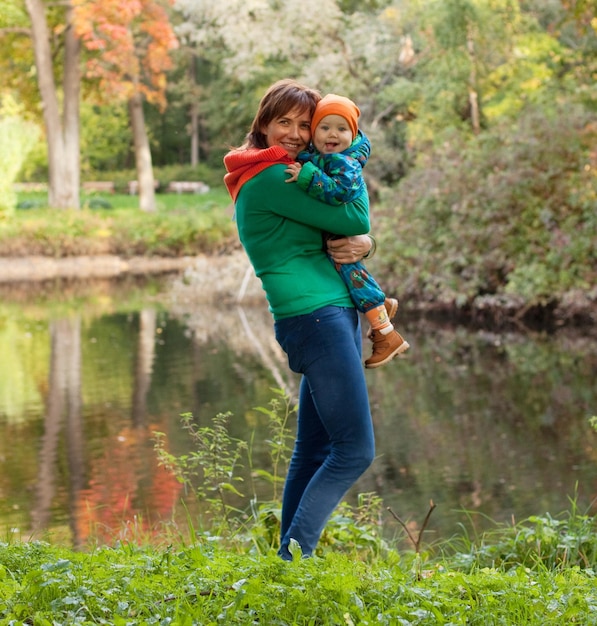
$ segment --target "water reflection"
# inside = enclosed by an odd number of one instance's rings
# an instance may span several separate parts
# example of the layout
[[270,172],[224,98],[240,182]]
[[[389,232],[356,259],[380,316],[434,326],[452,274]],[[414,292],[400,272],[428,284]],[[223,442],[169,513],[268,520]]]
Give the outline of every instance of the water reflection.
[[81,545],[77,526],[79,494],[83,486],[84,466],[82,455],[83,445],[83,436],[81,420],[81,339],[80,317],[76,317],[51,321],[49,331],[51,348],[46,412],[44,422],[44,431],[39,452],[38,476],[31,516],[31,530],[36,533],[47,528],[51,520],[51,503],[56,494],[56,473],[58,469],[58,455],[59,435],[62,429],[63,421],[66,443],[66,459],[69,478],[68,509],[74,546]]
[[[405,496],[423,517],[430,496],[439,506],[434,515],[441,516],[453,509],[481,512],[492,519],[506,521],[549,511],[556,514],[569,508],[568,498],[578,490],[580,501],[586,505],[597,495],[597,458],[594,435],[587,420],[594,410],[596,395],[594,383],[597,365],[595,344],[582,338],[488,334],[420,326],[408,367],[402,368],[399,381],[387,367],[381,371],[375,384],[371,384],[372,400],[381,418],[376,425],[378,439],[384,442],[384,454],[370,479],[391,506],[401,507]],[[473,515],[469,521],[480,528],[487,527],[487,519]],[[468,518],[462,515],[448,515],[450,521]],[[447,532],[448,525],[437,519],[443,533]]]
[[[133,520],[149,533],[159,521],[178,517],[182,494],[180,484],[157,463],[152,440],[152,431],[166,432],[169,449],[176,454],[189,452],[189,440],[180,426],[179,413],[191,411],[199,424],[207,425],[218,412],[232,411],[231,435],[248,439],[255,430],[254,462],[265,463],[266,422],[255,406],[268,406],[273,387],[295,394],[297,383],[274,339],[271,319],[264,305],[217,307],[156,294],[155,288],[123,293],[84,298],[76,306],[56,307],[4,297],[0,311],[0,421],[0,532],[39,537],[50,530],[52,539],[82,546],[90,535],[109,542]],[[458,532],[458,522],[481,529],[491,525],[490,519],[502,521],[550,511],[554,515],[569,507],[568,498],[578,492],[582,509],[597,495],[597,450],[588,417],[596,412],[597,351],[594,339],[560,334],[553,336],[476,332],[402,320],[414,348],[401,360],[367,373],[376,428],[378,459],[352,492],[375,491],[405,520],[421,523],[431,498],[438,504],[429,527],[440,538]],[[394,522],[385,520],[390,533]]]

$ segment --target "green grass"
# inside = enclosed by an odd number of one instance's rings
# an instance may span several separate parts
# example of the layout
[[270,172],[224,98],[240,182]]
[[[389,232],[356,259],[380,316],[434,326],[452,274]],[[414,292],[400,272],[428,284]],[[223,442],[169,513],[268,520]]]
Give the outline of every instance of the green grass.
[[501,625],[530,625],[597,624],[597,587],[593,570],[576,567],[549,569],[543,566],[479,567],[473,562],[465,569],[452,566],[449,559],[427,563],[419,576],[413,554],[391,551],[370,560],[365,554],[328,551],[322,556],[285,563],[271,550],[266,553],[234,550],[197,536],[193,542],[159,547],[122,543],[112,547],[99,547],[87,552],[78,552],[41,542],[0,544],[0,621],[5,624],[197,624],[338,625],[342,624]]
[[204,195],[157,194],[157,212],[147,214],[138,209],[138,196],[112,194],[96,194],[82,197],[83,208],[78,211],[60,211],[47,208],[47,194],[19,193],[19,207],[9,219],[0,224],[0,256],[17,257],[28,255],[48,256],[53,258],[86,255],[111,254],[127,257],[138,255],[155,256],[173,256],[211,254],[235,243],[236,237],[230,200],[224,188],[217,188]]
[[[232,203],[225,187],[215,187],[205,194],[156,194],[156,203],[158,211],[184,210],[193,208],[206,209],[214,206],[225,207]],[[130,210],[139,210],[139,196],[119,193],[81,193],[80,200],[82,209],[92,208],[98,210],[113,210],[119,212]],[[34,208],[41,209],[48,208],[46,193],[38,192],[19,192],[17,196],[18,200],[18,213]]]

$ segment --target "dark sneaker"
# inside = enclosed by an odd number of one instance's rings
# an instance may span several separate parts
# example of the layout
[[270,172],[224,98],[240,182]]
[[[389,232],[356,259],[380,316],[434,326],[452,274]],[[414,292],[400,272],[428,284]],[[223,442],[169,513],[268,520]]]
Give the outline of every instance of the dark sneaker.
[[382,366],[389,362],[398,355],[409,349],[409,345],[395,329],[389,333],[385,335],[378,331],[372,331],[371,335],[371,339],[373,343],[373,352],[371,357],[365,361],[365,368],[374,368]]

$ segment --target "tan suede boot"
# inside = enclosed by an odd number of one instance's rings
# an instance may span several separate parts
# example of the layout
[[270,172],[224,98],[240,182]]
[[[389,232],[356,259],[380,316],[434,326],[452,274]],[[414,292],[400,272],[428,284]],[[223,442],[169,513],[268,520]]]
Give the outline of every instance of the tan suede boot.
[[374,330],[371,334],[371,339],[373,343],[373,352],[371,357],[365,361],[365,368],[374,368],[382,366],[390,361],[399,354],[405,352],[410,346],[395,329],[384,336],[380,331]]

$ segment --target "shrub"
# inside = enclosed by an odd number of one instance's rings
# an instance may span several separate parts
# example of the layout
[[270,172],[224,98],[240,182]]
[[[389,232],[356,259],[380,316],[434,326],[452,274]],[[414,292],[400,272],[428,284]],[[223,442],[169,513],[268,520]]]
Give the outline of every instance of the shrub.
[[464,305],[485,294],[503,294],[523,297],[529,305],[545,305],[569,290],[586,289],[597,283],[597,219],[594,209],[597,202],[597,180],[594,166],[595,154],[590,152],[597,130],[584,110],[570,107],[565,111],[556,111],[546,120],[546,111],[528,110],[514,126],[503,125],[472,139],[447,131],[433,152],[421,157],[418,165],[396,190],[388,194],[377,214],[376,230],[385,256],[384,264],[390,277],[390,286],[432,299]]
[[0,220],[13,211],[17,203],[17,198],[13,188],[13,184],[26,157],[37,137],[37,128],[32,124],[25,121],[16,115],[3,115],[4,107],[0,107]]

